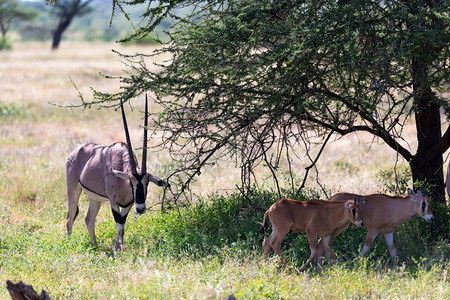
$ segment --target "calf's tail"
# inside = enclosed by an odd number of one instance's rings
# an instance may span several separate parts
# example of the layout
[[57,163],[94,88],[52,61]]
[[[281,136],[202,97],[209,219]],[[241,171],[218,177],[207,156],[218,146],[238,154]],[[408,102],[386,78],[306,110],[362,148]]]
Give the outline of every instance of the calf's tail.
[[260,231],[262,235],[266,235],[265,234],[267,230],[269,225],[268,222],[268,216],[267,218],[268,211],[266,211],[264,215],[263,221],[264,222],[260,223],[261,227],[261,231]]

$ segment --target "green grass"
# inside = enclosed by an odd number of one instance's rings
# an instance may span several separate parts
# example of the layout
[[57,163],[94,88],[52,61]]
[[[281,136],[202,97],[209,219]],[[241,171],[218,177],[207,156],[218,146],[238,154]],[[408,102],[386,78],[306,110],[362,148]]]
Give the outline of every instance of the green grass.
[[[0,212],[1,219],[0,226],[0,280],[24,281],[38,289],[44,289],[55,299],[108,299],[112,298],[127,299],[172,299],[176,298],[197,299],[223,299],[231,293],[240,299],[325,298],[427,298],[444,299],[450,296],[448,273],[450,266],[448,243],[429,243],[427,234],[417,237],[415,232],[406,226],[398,229],[405,238],[397,240],[401,264],[397,267],[390,266],[384,241],[377,241],[368,258],[361,258],[357,256],[365,233],[362,229],[350,228],[333,242],[333,247],[340,261],[337,265],[319,272],[314,264],[306,273],[298,273],[299,268],[310,254],[304,234],[289,234],[282,246],[290,265],[287,269],[280,268],[277,258],[273,256],[266,262],[260,256],[262,238],[259,234],[258,222],[262,220],[262,213],[246,206],[239,195],[234,194],[222,196],[214,195],[202,200],[189,209],[177,208],[166,211],[151,211],[138,218],[130,217],[127,223],[125,237],[125,247],[122,252],[114,252],[115,226],[106,204],[101,211],[97,228],[98,248],[90,247],[88,234],[83,221],[86,203],[82,204],[82,215],[76,220],[72,237],[66,238],[64,219],[65,215],[64,200],[59,193],[54,193],[54,199],[26,201],[18,200],[15,206],[8,206],[2,201]],[[253,194],[253,200],[262,205],[268,205],[274,198],[271,192]],[[411,253],[405,253],[404,242],[422,249]],[[7,298],[6,289],[0,289],[0,298]],[[419,223],[418,227],[427,226]]]

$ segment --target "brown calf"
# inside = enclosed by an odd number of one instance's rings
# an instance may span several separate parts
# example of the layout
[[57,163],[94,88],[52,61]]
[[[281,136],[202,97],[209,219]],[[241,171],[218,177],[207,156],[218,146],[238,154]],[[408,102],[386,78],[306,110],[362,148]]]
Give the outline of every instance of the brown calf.
[[[370,249],[373,242],[378,233],[383,233],[392,258],[395,265],[397,259],[395,246],[393,240],[393,233],[396,228],[410,219],[417,214],[429,222],[433,221],[433,215],[430,208],[428,196],[425,189],[423,194],[420,190],[416,193],[408,188],[408,196],[390,196],[383,194],[374,194],[365,196],[349,193],[339,193],[330,198],[329,201],[340,202],[345,202],[356,197],[360,197],[361,201],[366,201],[365,205],[361,207],[360,214],[365,226],[368,230],[367,234],[361,254],[364,255]],[[340,228],[332,234],[332,238],[338,235],[344,228]],[[321,249],[319,254],[323,253],[323,249]]]
[[[270,220],[273,230],[270,236],[264,238],[263,245],[263,255],[267,259],[271,247],[281,258],[282,265],[285,266],[286,262],[280,250],[281,243],[289,231],[298,232],[306,232],[310,246],[311,254],[309,258],[299,271],[304,271],[305,269],[317,255],[318,251],[317,244],[317,236],[322,237],[326,253],[331,258],[335,257],[330,248],[331,236],[338,228],[347,227],[350,222],[354,223],[358,226],[363,226],[363,221],[359,215],[360,205],[353,200],[342,202],[330,202],[322,200],[298,201],[290,199],[281,199],[270,207],[264,214],[262,233],[265,234],[268,227],[268,218]],[[322,258],[318,256],[318,264],[322,268]]]

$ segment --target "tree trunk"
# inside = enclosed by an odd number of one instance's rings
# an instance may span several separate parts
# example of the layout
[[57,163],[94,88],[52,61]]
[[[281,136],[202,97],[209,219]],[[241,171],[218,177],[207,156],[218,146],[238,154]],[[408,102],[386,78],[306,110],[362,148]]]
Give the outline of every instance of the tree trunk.
[[63,31],[57,29],[53,32],[52,49],[53,50],[54,50],[58,49],[61,39]]
[[68,16],[61,21],[56,28],[53,33],[52,50],[54,50],[58,49],[63,33],[71,23],[71,17]]
[[413,181],[426,182],[429,189],[432,200],[440,203],[445,204],[445,189],[443,171],[442,167],[443,163],[442,155],[439,158],[433,161],[429,161],[425,156],[416,156],[411,160],[410,164],[412,173],[412,177]]
[[438,149],[442,138],[439,105],[435,102],[435,97],[430,87],[427,76],[427,67],[425,59],[417,58],[412,61],[414,100],[416,109],[415,113],[418,144],[417,152],[410,161],[413,181],[426,181],[433,201],[439,202],[445,204],[445,191],[442,153]]

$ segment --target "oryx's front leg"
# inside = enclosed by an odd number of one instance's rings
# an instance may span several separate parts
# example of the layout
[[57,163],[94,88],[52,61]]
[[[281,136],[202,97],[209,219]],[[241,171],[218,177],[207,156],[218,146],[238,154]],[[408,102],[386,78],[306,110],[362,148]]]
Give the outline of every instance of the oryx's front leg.
[[112,212],[116,223],[117,234],[116,236],[115,249],[117,250],[121,250],[123,245],[124,227],[128,214],[131,209],[132,205],[132,202],[129,206],[122,208],[121,208],[117,205],[111,205]]

